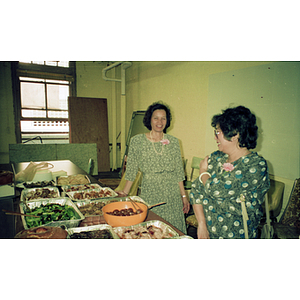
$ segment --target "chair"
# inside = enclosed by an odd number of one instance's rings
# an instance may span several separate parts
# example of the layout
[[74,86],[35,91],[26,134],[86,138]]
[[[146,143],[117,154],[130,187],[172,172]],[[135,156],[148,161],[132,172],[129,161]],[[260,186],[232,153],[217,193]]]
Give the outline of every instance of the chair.
[[274,232],[275,238],[280,239],[300,239],[300,178],[295,180],[294,185],[291,192],[289,200],[285,209],[278,223],[273,223],[274,228]]
[[[273,179],[270,179],[270,187],[267,193],[268,198],[268,202],[270,217],[271,220],[276,222],[277,220],[276,219],[279,215],[281,211],[283,202],[284,189],[285,185],[284,183]],[[266,208],[263,206],[264,215],[266,216]]]
[[[138,188],[139,188],[142,177],[142,172],[140,171],[138,171],[135,179],[128,194],[128,196],[137,196],[138,194]],[[126,171],[125,171],[122,176],[119,185],[115,190],[116,192],[118,191],[122,191],[124,188],[126,182],[125,177]]]
[[191,167],[191,171],[190,180],[185,182],[185,189],[191,189],[191,185],[194,180],[193,179],[193,174],[195,169],[200,169],[200,162],[202,159],[202,158],[194,156],[192,159]]

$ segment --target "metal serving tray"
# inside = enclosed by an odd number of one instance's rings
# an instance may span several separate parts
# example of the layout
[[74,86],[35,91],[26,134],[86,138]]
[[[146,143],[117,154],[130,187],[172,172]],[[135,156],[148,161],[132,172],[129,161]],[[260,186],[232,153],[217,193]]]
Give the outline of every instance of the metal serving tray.
[[21,193],[21,201],[32,201],[40,199],[49,199],[50,197],[49,198],[45,198],[39,197],[33,199],[27,200],[27,196],[28,197],[30,193],[36,193],[37,191],[41,191],[46,189],[54,192],[54,193],[51,197],[51,198],[55,198],[60,197],[59,189],[57,187],[47,186],[49,187],[45,187],[33,188],[23,189]]
[[42,181],[29,181],[21,183],[20,186],[22,188],[41,188],[51,186],[55,186],[55,182],[52,180],[46,180]]
[[[117,193],[110,188],[106,187],[105,188],[95,189],[85,190],[81,191],[77,191],[66,193],[73,201],[91,200],[102,199],[117,197],[118,195]],[[109,192],[110,194],[110,196],[97,197],[93,198],[89,198],[79,199],[79,200],[74,197],[76,193],[84,193],[97,192],[101,192],[101,191],[105,192]]]
[[183,235],[183,236],[174,237],[173,239],[195,239],[192,237],[187,235]]
[[[107,203],[116,202],[120,200],[117,198],[101,198],[103,199],[91,200],[84,200],[76,201],[75,204],[79,209],[80,211],[80,208],[86,205],[91,204],[104,203],[104,205],[109,204]],[[88,216],[103,215],[102,210],[100,210],[99,213],[91,214],[86,214],[82,213],[85,217]]]
[[133,229],[133,230],[138,227],[145,227],[145,228],[151,225],[160,228],[168,234],[172,235],[168,238],[175,238],[179,236],[179,235],[173,228],[161,221],[155,220],[150,220],[152,221],[143,222],[139,224],[130,226],[122,227],[114,227],[112,228],[115,233],[119,235],[120,234],[125,230],[123,229]]
[[67,229],[68,234],[67,238],[70,238],[71,235],[75,233],[90,231],[102,230],[107,229],[111,234],[114,240],[115,239],[119,239],[119,236],[113,231],[111,226],[107,224],[101,224],[99,225],[95,225],[91,226],[81,227],[71,228]]
[[[57,186],[73,185],[90,184],[91,182],[88,176],[87,175],[83,175],[83,177],[88,181],[85,183],[79,183],[81,182],[75,183],[71,183],[69,182],[71,178],[73,180],[76,176],[80,176],[81,178],[82,174],[76,174],[78,175],[74,175],[58,176],[56,177],[55,182]],[[66,179],[68,181],[67,184],[59,184],[58,182],[60,178]]]
[[90,190],[95,189],[99,189],[103,188],[98,184],[94,183],[89,183],[89,184],[71,185],[67,185],[61,186],[62,189],[65,193],[77,191]]
[[[77,213],[78,217],[77,219],[73,220],[54,221],[46,224],[41,225],[44,226],[48,226],[59,227],[63,225],[67,228],[78,227],[81,221],[85,218],[78,208],[69,198],[65,197],[61,197],[57,198],[41,199],[38,200],[23,202],[20,203],[20,212],[26,214],[28,211],[28,206],[31,210],[42,205],[44,205],[48,203],[53,203],[57,204],[70,206]],[[25,229],[29,229],[28,225],[27,227],[26,217],[22,216],[21,215],[22,222]]]

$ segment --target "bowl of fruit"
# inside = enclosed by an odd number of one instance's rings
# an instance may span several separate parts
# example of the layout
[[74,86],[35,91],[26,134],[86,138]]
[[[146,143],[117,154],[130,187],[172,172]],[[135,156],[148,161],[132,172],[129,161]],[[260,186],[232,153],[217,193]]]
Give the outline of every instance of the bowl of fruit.
[[103,215],[106,222],[111,226],[115,227],[126,226],[130,226],[135,225],[141,223],[146,219],[148,210],[148,206],[142,203],[138,203],[133,201],[122,201],[118,202],[109,203],[102,208]]

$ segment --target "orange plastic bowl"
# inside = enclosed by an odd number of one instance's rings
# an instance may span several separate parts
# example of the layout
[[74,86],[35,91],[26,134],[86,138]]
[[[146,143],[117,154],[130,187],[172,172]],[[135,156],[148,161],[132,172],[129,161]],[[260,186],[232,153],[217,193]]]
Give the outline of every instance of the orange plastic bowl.
[[103,214],[104,218],[108,225],[115,227],[126,226],[130,226],[135,225],[141,223],[146,219],[147,215],[148,207],[144,204],[139,202],[137,205],[139,206],[142,211],[142,213],[136,214],[129,216],[118,216],[107,214],[107,212],[112,212],[116,209],[119,209],[117,210],[132,208],[134,212],[135,211],[136,211],[133,205],[130,201],[119,201],[121,202],[116,202],[110,203],[104,206],[102,209]]

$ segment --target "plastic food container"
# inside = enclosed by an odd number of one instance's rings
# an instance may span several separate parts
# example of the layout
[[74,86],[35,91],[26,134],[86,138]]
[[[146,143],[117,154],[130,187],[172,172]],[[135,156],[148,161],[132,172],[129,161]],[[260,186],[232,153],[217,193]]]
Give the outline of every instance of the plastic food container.
[[[38,207],[39,207],[48,203],[53,203],[61,205],[66,205],[73,209],[77,218],[72,220],[53,221],[42,225],[43,226],[47,225],[48,226],[53,226],[55,227],[65,225],[67,229],[68,228],[77,227],[84,218],[83,214],[80,212],[78,208],[69,198],[65,197],[60,197],[58,198],[42,199],[31,201],[27,201],[26,203],[22,202],[20,204],[20,212],[25,214],[29,212],[30,208],[31,210]],[[21,216],[22,222],[25,229],[29,229],[29,226],[27,225],[26,218],[25,216]]]
[[67,229],[68,234],[67,238],[70,238],[71,235],[75,233],[86,232],[96,231],[101,230],[108,230],[111,235],[113,239],[119,239],[119,237],[112,229],[112,227],[106,224],[100,224],[102,225],[97,225],[84,227],[80,227]]

